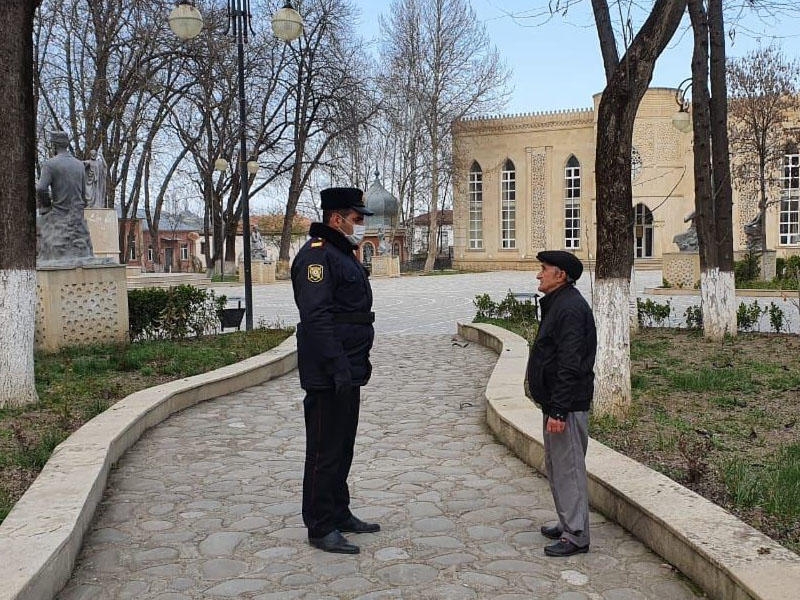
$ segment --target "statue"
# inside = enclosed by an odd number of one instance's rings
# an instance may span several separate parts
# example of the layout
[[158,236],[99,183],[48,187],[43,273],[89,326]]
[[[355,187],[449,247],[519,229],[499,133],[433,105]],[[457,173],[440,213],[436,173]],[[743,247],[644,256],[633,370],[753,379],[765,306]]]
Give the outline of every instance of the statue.
[[746,238],[746,245],[749,252],[761,252],[764,250],[763,243],[763,212],[759,211],[755,217],[744,225],[743,228]]
[[385,231],[382,225],[377,228],[377,239],[378,243],[377,254],[380,255],[391,254],[391,248],[389,242],[385,238]]
[[251,260],[260,260],[268,263],[269,259],[266,250],[266,246],[262,236],[256,226],[251,226]]
[[695,223],[696,211],[693,211],[683,219],[684,223],[691,221],[689,228],[685,232],[677,234],[673,237],[673,241],[678,247],[679,251],[684,252],[697,252],[699,249],[699,245]]
[[62,131],[52,131],[48,134],[55,154],[43,164],[39,181],[36,185],[37,202],[39,210],[39,217],[37,225],[37,258],[40,264],[52,263],[58,266],[74,266],[92,261],[93,251],[89,232],[84,216],[86,177],[84,164],[69,153],[69,141],[66,133]]
[[107,208],[106,186],[107,170],[107,165],[102,155],[99,150],[92,150],[90,153],[90,159],[84,161],[86,176],[86,197],[87,207],[92,208]]

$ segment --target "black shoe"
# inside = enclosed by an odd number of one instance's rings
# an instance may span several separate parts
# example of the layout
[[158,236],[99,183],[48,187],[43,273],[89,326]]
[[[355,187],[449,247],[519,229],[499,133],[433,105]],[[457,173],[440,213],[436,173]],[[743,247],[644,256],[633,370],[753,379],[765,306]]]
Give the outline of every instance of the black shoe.
[[380,531],[380,525],[376,523],[367,523],[352,515],[348,519],[343,522],[338,524],[337,529],[342,532],[359,533],[374,533]]
[[577,546],[568,540],[563,538],[555,544],[545,546],[544,552],[547,556],[556,557],[566,557],[581,553],[587,553],[589,549],[589,545],[582,547]]
[[561,528],[557,525],[548,527],[543,525],[540,529],[540,533],[545,537],[549,539],[555,540],[559,540],[563,532]]
[[309,537],[309,544],[315,547],[326,552],[348,554],[357,554],[361,551],[358,546],[350,543],[337,529],[324,536],[319,538]]

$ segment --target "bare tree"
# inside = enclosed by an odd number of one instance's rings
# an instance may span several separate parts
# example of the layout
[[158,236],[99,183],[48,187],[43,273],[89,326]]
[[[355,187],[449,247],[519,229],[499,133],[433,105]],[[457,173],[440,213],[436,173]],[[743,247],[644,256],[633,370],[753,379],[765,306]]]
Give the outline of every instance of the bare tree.
[[369,87],[365,79],[368,69],[361,44],[351,26],[353,8],[347,0],[320,0],[309,5],[302,5],[301,10],[305,27],[299,41],[284,46],[289,59],[286,83],[289,94],[288,105],[292,147],[288,190],[277,270],[282,277],[287,273],[293,222],[301,195],[316,168],[321,165],[331,143],[345,133],[353,131],[370,119],[377,112],[377,101],[366,93]]
[[[766,218],[768,209],[780,201],[780,196],[775,193],[782,161],[788,146],[798,141],[798,131],[787,128],[789,115],[800,109],[799,83],[800,77],[800,63],[795,60],[788,60],[777,46],[771,45],[757,49],[740,58],[728,62],[728,77],[730,89],[730,137],[735,159],[733,174],[741,200],[740,217],[747,218],[757,217],[761,225],[761,250],[767,249],[766,230]],[[762,252],[762,274],[766,272]]]
[[0,143],[8,151],[9,163],[0,173],[0,320],[4,324],[0,328],[0,407],[18,406],[37,401],[34,379],[34,341],[36,294],[36,254],[34,173],[35,157],[35,110],[33,86],[34,73],[32,35],[34,13],[38,0],[6,0],[0,4],[0,28],[3,32],[0,42],[0,109]]
[[496,49],[491,45],[485,29],[477,19],[469,3],[464,0],[395,0],[390,9],[390,16],[384,25],[388,46],[385,61],[405,75],[407,103],[416,113],[425,135],[424,143],[429,146],[430,199],[429,208],[428,253],[424,269],[428,271],[433,269],[437,251],[437,224],[446,194],[442,193],[453,167],[449,151],[451,144],[450,124],[474,112],[481,112],[500,107],[505,102],[509,72],[502,62]]
[[630,293],[630,277],[633,264],[633,219],[631,173],[632,136],[636,112],[651,80],[656,60],[676,31],[686,8],[686,0],[656,0],[645,22],[627,47],[624,55],[620,60],[607,0],[591,0],[605,69],[607,83],[599,103],[595,170],[597,197],[597,254],[595,298],[595,311],[598,335],[598,349],[596,365],[595,410],[600,414],[625,414],[631,402],[629,301]]

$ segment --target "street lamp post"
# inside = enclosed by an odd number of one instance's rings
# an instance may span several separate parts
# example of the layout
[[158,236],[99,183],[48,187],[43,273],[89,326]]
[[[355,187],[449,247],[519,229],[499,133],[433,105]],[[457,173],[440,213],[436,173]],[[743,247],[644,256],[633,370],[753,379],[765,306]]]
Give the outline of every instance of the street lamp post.
[[690,116],[688,112],[689,102],[685,96],[692,85],[692,78],[690,77],[681,82],[676,90],[675,100],[678,105],[679,109],[672,117],[672,125],[678,130],[683,133],[687,133],[692,130],[692,125]]
[[[239,163],[243,234],[243,257],[246,331],[253,330],[253,317],[249,198],[249,173],[254,169],[247,157],[246,122],[246,106],[244,80],[244,44],[248,42],[248,32],[252,32],[250,6],[250,0],[227,0],[228,27],[225,33],[232,32],[237,44],[238,72],[239,125],[240,143]],[[183,40],[188,40],[198,35],[202,28],[202,17],[191,0],[181,0],[169,16],[169,24],[174,33]],[[302,19],[287,0],[284,6],[275,15],[272,20],[273,31],[277,37],[287,42],[297,38],[302,32]]]

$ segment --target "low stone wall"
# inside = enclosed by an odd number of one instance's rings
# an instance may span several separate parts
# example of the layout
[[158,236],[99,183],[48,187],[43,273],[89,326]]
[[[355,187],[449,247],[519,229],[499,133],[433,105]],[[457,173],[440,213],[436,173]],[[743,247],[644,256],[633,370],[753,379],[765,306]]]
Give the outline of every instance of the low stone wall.
[[[712,598],[719,600],[797,600],[800,587],[800,557],[704,498],[664,476],[590,438],[587,457],[590,503],[594,508],[621,525],[697,584]],[[523,386],[528,349],[524,339],[502,328],[485,324],[458,324],[459,333],[465,338],[493,349],[500,355],[486,390],[488,424],[498,438],[525,462],[545,474],[541,411],[524,395]]]
[[296,338],[291,337],[275,349],[241,362],[200,375],[171,382],[131,394],[88,422],[57,447],[38,477],[14,507],[0,527],[0,600],[48,600],[54,597],[69,579],[82,543],[104,491],[110,468],[128,448],[132,446],[147,429],[156,425],[174,413],[203,401],[244,389],[285,374],[296,367]]

